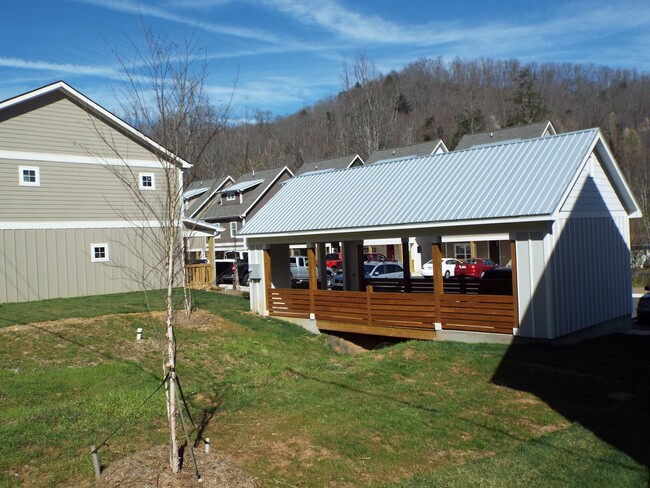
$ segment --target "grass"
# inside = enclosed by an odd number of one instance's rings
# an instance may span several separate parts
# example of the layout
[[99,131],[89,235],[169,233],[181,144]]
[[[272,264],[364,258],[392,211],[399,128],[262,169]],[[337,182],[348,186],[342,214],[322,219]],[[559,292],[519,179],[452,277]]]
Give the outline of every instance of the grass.
[[[511,346],[410,341],[386,349],[351,355],[338,353],[329,336],[314,336],[295,326],[249,314],[247,300],[226,294],[203,292],[194,297],[201,312],[176,328],[180,346],[178,372],[194,418],[215,449],[258,478],[262,486],[379,486],[408,487],[447,486],[648,486],[650,464],[647,419],[650,344],[645,337],[617,336],[572,346]],[[166,441],[163,398],[160,392],[140,407],[160,383],[161,355],[154,328],[160,325],[140,312],[137,295],[122,295],[0,306],[5,328],[0,330],[0,486],[92,486],[93,472],[89,454],[90,445],[105,439],[125,418],[129,420],[99,452],[103,465]],[[144,340],[135,342],[135,328],[144,327]],[[64,320],[42,324],[45,316]]]

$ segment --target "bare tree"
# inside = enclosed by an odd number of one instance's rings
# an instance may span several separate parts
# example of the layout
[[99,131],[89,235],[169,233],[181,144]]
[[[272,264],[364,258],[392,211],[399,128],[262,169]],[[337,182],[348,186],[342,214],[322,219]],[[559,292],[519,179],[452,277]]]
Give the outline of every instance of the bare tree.
[[[127,245],[136,253],[143,253],[142,263],[150,264],[132,271],[144,290],[165,287],[165,333],[160,335],[163,375],[165,379],[167,413],[170,433],[170,467],[175,474],[180,468],[180,451],[177,419],[180,412],[177,396],[177,349],[175,326],[177,307],[174,298],[174,289],[184,285],[183,204],[184,171],[196,175],[207,162],[205,156],[218,133],[226,126],[232,110],[232,97],[218,108],[211,106],[204,88],[210,66],[194,38],[189,38],[182,44],[166,40],[144,29],[144,50],[133,43],[135,55],[127,61],[116,53],[124,71],[124,85],[119,96],[126,119],[135,127],[153,140],[159,163],[150,175],[144,175],[129,164],[129,155],[124,153],[125,147],[96,125],[97,132],[103,140],[111,158],[121,160],[124,164],[107,164],[106,168],[121,182],[135,204],[128,216],[135,224],[136,234]],[[145,178],[155,178],[156,192],[143,191],[143,187],[155,183]],[[185,289],[185,309],[190,310],[189,295]],[[192,170],[186,160],[194,163]],[[115,208],[117,214],[121,209]]]

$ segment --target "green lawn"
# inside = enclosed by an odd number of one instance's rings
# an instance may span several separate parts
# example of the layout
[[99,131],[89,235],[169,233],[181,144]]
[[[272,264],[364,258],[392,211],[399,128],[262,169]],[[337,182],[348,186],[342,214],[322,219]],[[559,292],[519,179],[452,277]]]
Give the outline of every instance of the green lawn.
[[[380,486],[409,487],[448,486],[647,486],[649,481],[648,390],[650,342],[647,337],[615,336],[572,346],[511,346],[411,341],[377,351],[343,355],[329,336],[314,336],[293,325],[251,315],[246,299],[221,293],[203,292],[194,295],[199,311],[176,328],[180,346],[178,372],[195,421],[204,426],[203,437],[211,437],[213,449],[228,456],[265,486]],[[166,443],[163,394],[159,392],[139,408],[161,380],[161,354],[155,331],[160,328],[160,317],[148,318],[138,293],[111,296],[0,305],[0,486],[92,486],[93,472],[89,451],[125,420],[129,420],[99,452],[104,466],[135,451]],[[135,329],[144,327],[144,340],[135,342]],[[161,296],[152,308],[162,309]]]

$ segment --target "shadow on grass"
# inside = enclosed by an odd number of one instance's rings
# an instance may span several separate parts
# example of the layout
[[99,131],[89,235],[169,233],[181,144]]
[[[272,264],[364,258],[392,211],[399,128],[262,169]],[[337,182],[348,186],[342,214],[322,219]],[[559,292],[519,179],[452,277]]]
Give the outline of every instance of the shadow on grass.
[[492,378],[493,383],[533,394],[570,421],[579,423],[599,438],[650,469],[650,336],[616,334],[571,345],[527,344],[516,342],[509,349]]

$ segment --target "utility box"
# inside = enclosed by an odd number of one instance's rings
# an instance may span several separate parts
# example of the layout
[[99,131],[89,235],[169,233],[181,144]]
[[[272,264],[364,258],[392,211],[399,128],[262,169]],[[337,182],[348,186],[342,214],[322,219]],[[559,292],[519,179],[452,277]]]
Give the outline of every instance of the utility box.
[[260,281],[262,278],[262,265],[260,264],[249,264],[249,279],[255,281]]

